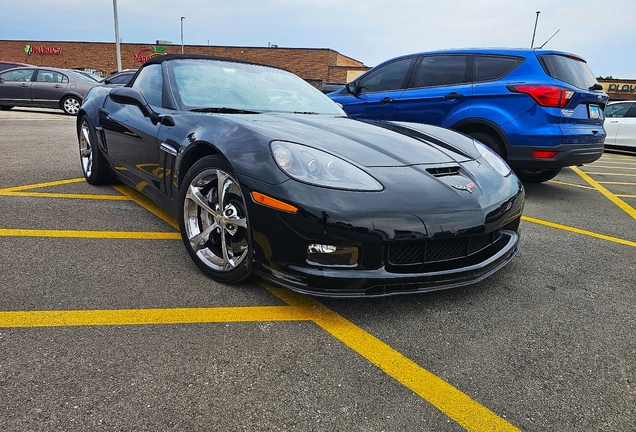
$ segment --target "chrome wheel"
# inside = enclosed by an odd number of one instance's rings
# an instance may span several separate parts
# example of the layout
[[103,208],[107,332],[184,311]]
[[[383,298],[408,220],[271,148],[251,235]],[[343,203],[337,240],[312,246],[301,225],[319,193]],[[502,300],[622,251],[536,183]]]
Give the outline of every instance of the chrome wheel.
[[239,270],[243,263],[249,261],[249,234],[245,203],[239,184],[230,174],[220,168],[206,168],[199,172],[188,184],[183,203],[183,228],[184,240],[197,264],[205,269],[213,277],[236,271],[242,274],[235,280],[223,280],[229,282],[239,281],[248,275],[243,273],[245,269]]
[[65,113],[71,115],[77,115],[79,111],[81,104],[80,102],[77,98],[70,96],[66,98],[65,98],[62,103],[62,108]]
[[89,177],[92,175],[93,157],[93,146],[91,140],[91,133],[90,128],[86,120],[83,120],[80,127],[79,142],[81,163],[83,171],[85,177]]

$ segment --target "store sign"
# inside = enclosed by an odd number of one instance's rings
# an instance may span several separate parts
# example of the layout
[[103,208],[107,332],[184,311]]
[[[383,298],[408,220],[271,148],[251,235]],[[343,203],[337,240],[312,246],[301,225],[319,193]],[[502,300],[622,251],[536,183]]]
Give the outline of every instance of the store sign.
[[34,54],[61,55],[62,53],[62,48],[58,47],[37,47],[29,45],[24,46],[24,52],[28,55]]
[[635,84],[610,83],[612,84],[608,84],[608,88],[607,92],[610,93],[636,93],[636,84]]
[[162,55],[163,51],[165,50],[165,46],[150,46],[152,47],[142,49],[136,54],[134,54],[134,61],[142,63],[149,61],[153,57],[158,55]]

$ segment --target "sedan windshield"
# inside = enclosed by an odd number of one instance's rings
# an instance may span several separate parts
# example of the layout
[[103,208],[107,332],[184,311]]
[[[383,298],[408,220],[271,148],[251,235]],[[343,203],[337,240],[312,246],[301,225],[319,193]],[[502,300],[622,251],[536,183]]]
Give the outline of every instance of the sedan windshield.
[[309,114],[346,115],[342,109],[321,92],[297,76],[284,70],[257,65],[226,61],[197,60],[177,60],[168,62],[169,71],[181,109],[202,111],[206,110],[210,112],[221,108],[229,111],[260,112],[279,112]]

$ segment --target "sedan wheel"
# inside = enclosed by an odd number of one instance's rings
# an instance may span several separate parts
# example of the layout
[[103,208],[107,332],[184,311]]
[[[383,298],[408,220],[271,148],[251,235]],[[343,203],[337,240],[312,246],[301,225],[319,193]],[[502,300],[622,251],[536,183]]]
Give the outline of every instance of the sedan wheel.
[[100,150],[97,146],[97,140],[93,129],[87,116],[81,117],[80,125],[78,129],[78,134],[80,157],[81,164],[84,176],[88,183],[96,185],[107,183],[109,178],[109,172]]
[[61,105],[64,112],[69,115],[77,115],[80,109],[81,103],[79,99],[73,96],[69,96],[64,98]]
[[241,189],[230,167],[221,157],[209,156],[198,161],[187,173],[181,188],[181,200],[182,209],[179,219],[182,237],[187,250],[198,267],[215,280],[227,283],[237,283],[247,278],[252,272],[251,238],[245,202]]

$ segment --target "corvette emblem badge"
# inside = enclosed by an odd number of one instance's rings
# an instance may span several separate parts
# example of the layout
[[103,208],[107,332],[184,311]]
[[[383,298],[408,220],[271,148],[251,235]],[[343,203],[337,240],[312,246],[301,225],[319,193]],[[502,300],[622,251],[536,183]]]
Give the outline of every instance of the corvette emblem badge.
[[475,186],[475,184],[471,182],[465,185],[461,185],[453,184],[451,186],[456,189],[459,190],[464,190],[470,193],[471,193]]

